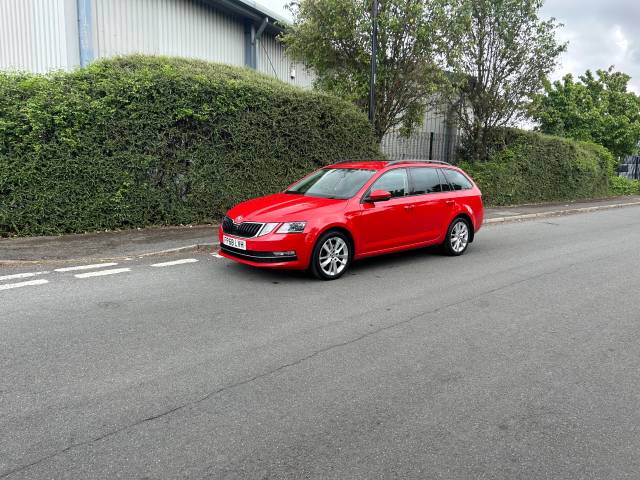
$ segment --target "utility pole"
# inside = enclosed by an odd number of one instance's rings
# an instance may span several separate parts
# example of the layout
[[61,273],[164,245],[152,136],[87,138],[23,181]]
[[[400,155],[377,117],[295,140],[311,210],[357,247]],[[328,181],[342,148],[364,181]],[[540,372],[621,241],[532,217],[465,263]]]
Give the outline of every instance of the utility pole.
[[378,25],[377,21],[378,7],[378,0],[372,0],[372,13],[371,11],[372,23],[371,50],[371,64],[370,81],[369,104],[369,120],[372,125],[375,126],[375,113],[376,101],[375,88],[377,65],[377,35]]

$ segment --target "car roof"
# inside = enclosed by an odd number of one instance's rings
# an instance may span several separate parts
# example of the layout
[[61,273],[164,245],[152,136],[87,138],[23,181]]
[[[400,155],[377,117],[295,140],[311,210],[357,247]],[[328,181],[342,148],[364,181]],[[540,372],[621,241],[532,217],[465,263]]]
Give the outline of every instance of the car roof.
[[329,165],[324,168],[333,168],[356,169],[366,169],[379,170],[385,168],[389,162],[384,160],[356,160],[352,161],[344,161]]
[[324,167],[327,168],[362,169],[381,170],[391,165],[396,166],[452,166],[445,162],[425,160],[400,160],[396,161],[384,160],[355,160],[353,161],[343,161]]

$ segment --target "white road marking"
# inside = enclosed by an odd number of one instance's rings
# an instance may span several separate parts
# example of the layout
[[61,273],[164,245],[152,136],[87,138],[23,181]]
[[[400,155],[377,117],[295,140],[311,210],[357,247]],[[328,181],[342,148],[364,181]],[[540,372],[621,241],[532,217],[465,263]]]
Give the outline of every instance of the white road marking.
[[116,263],[103,263],[101,264],[95,264],[78,266],[55,269],[56,272],[64,272],[84,270],[94,269],[107,267],[119,265]]
[[79,278],[86,278],[100,276],[110,275],[128,272],[132,270],[129,268],[119,268],[121,269],[100,270],[102,271],[91,272],[79,274],[75,274],[74,277]]
[[49,283],[48,280],[42,279],[38,279],[40,280],[34,280],[22,282],[14,283],[10,284],[0,285],[0,290],[5,290],[23,287],[30,286],[41,285]]
[[159,263],[153,264],[149,266],[153,267],[164,267],[178,265],[192,263],[198,262],[198,260],[193,258],[188,258],[190,259],[184,259],[178,260]]
[[224,258],[223,256],[218,253],[212,253],[211,255],[216,258]]
[[39,272],[32,272],[15,274],[3,276],[0,276],[0,281],[15,279],[26,278],[42,275],[51,273],[48,271],[41,271]]

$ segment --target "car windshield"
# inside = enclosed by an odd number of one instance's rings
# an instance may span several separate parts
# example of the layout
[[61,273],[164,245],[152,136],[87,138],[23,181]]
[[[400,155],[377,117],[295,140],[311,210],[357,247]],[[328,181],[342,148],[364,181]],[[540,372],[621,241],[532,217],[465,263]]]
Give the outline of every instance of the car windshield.
[[362,169],[340,168],[331,169],[330,168],[319,170],[298,182],[288,189],[285,193],[299,194],[317,197],[341,199],[347,199],[353,197],[375,173],[375,170]]

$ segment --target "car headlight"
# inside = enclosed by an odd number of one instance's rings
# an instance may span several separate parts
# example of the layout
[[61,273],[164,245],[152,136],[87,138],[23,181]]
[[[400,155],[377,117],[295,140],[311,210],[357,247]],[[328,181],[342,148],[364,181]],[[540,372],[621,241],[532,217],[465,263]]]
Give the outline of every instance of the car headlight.
[[307,222],[301,221],[294,222],[289,222],[283,223],[281,227],[278,229],[276,233],[280,233],[284,234],[289,233],[303,233]]
[[272,232],[279,224],[280,223],[265,223],[261,229],[259,231],[256,236],[261,236],[266,235]]

